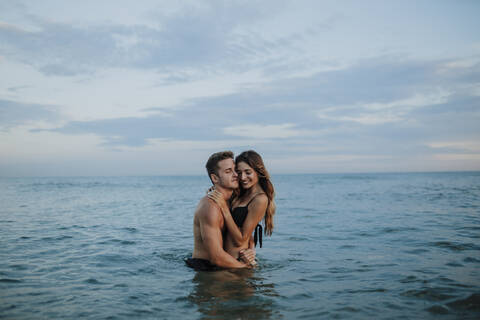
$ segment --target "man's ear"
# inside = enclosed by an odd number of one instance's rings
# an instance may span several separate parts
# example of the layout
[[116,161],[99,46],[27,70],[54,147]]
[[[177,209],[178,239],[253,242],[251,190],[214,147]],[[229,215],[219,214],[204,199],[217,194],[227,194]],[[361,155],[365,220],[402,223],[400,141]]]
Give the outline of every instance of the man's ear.
[[211,174],[210,175],[210,179],[212,180],[213,184],[217,184],[219,181],[219,179],[217,175],[213,173]]

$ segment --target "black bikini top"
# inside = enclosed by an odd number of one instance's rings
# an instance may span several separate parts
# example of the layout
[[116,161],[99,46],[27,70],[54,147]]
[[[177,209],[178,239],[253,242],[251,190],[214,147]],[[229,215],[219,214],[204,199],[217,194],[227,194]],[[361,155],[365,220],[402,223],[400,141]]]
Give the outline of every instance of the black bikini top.
[[[237,226],[240,228],[242,227],[248,214],[248,208],[249,204],[253,201],[255,197],[259,195],[265,193],[257,193],[256,195],[252,197],[248,203],[244,206],[240,206],[235,208],[231,211],[232,217]],[[254,239],[255,247],[257,244],[257,239],[258,241],[261,249],[262,247],[262,234],[263,230],[261,225],[257,224],[254,231]]]

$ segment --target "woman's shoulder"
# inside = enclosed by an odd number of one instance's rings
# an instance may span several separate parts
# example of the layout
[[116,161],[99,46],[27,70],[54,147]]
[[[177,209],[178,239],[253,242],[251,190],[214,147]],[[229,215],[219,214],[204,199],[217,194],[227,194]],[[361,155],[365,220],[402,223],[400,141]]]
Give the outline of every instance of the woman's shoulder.
[[254,204],[259,205],[267,204],[268,202],[268,198],[266,194],[262,192],[263,193],[259,193],[255,195],[254,195],[250,201],[250,204]]

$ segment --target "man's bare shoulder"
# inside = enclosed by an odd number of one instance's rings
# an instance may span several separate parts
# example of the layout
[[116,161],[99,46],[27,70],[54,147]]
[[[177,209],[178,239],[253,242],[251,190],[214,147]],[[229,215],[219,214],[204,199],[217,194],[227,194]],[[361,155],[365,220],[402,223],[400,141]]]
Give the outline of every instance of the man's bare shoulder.
[[218,222],[219,217],[221,217],[221,213],[220,209],[213,201],[206,196],[204,196],[200,201],[197,207],[195,215],[199,218],[205,221],[214,222]]

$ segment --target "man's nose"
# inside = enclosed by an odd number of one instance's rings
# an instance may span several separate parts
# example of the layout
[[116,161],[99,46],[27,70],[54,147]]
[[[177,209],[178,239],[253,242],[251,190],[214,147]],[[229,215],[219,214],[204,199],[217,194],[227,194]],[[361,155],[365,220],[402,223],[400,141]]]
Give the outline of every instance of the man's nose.
[[238,175],[236,171],[233,171],[233,175],[234,177],[238,177]]

